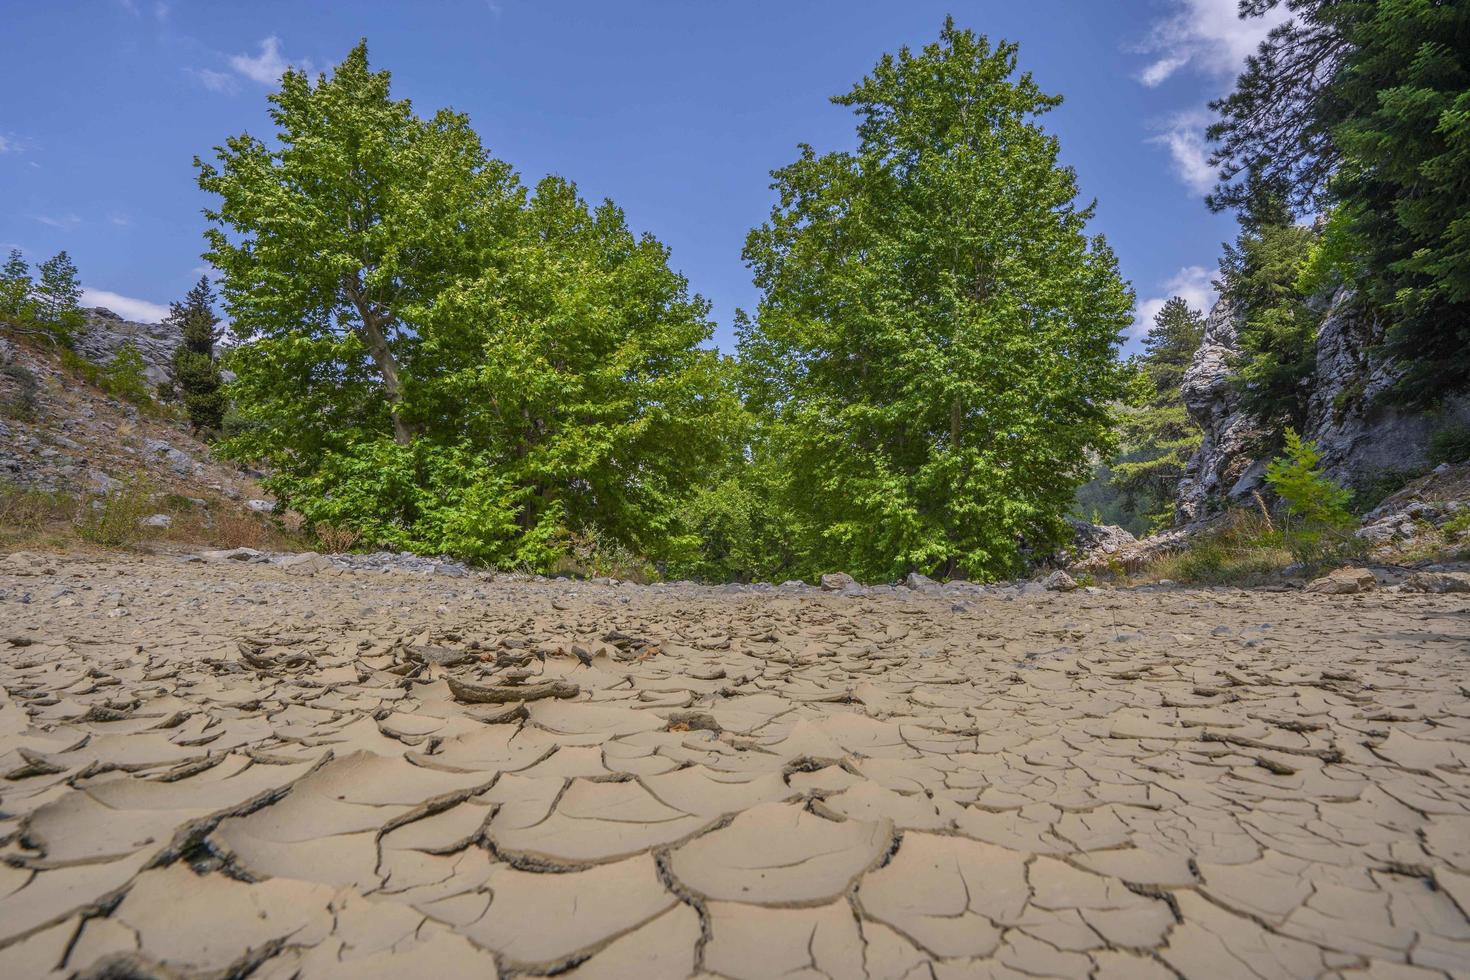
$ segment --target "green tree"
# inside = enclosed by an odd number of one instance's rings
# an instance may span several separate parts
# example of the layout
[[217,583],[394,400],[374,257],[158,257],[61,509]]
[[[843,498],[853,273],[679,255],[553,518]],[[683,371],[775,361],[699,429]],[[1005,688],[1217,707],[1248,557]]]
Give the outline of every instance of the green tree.
[[221,451],[270,465],[275,490],[312,520],[361,531],[364,542],[547,568],[571,534],[596,529],[597,538],[655,558],[683,541],[678,508],[719,452],[732,402],[719,355],[701,347],[712,333],[707,304],[668,266],[668,250],[650,235],[635,236],[611,201],[591,209],[568,181],[548,177],[529,193],[509,166],[489,156],[464,116],[443,109],[427,121],[390,96],[388,73],[370,71],[362,43],[327,77],[287,71],[270,99],[276,131],[272,146],[246,135],[230,139],[211,164],[198,163],[200,187],[219,197],[207,257],[221,271],[220,290],[238,342],[226,361],[237,377],[228,387],[238,432]]
[[144,406],[151,401],[146,374],[146,364],[141,351],[133,341],[129,340],[123,343],[100,373],[100,386],[111,395]]
[[36,320],[64,344],[68,344],[85,320],[80,308],[81,290],[76,267],[65,250],[39,265],[40,277],[32,292],[32,304]]
[[1186,410],[1181,390],[1183,378],[1204,335],[1204,315],[1191,309],[1182,297],[1170,298],[1155,316],[1153,327],[1144,342],[1144,352],[1136,361],[1146,392],[1143,404],[1126,409],[1121,416],[1120,434],[1124,455],[1112,464],[1112,484],[1132,511],[1142,507],[1156,529],[1171,523],[1177,486],[1191,457],[1199,446],[1203,435]]
[[1351,492],[1335,483],[1320,470],[1321,455],[1314,443],[1301,439],[1293,428],[1287,428],[1284,434],[1285,454],[1267,465],[1266,482],[1284,504],[1286,520],[1285,532],[1288,546],[1298,561],[1315,562],[1339,552],[1350,545],[1353,540],[1350,532],[1358,523],[1349,510]]
[[215,356],[215,347],[219,318],[213,311],[214,296],[207,277],[203,276],[186,295],[184,302],[172,302],[167,322],[180,331],[182,340],[172,356],[170,368],[170,386],[175,397],[182,401],[195,431],[214,433],[221,429],[225,404],[222,386],[221,370]]
[[1339,120],[1332,131],[1343,158],[1330,186],[1333,196],[1346,204],[1356,236],[1367,243],[1369,297],[1390,315],[1385,348],[1409,368],[1396,388],[1399,401],[1428,406],[1445,393],[1470,389],[1470,177],[1470,28],[1470,3],[1400,0],[1371,5],[1351,32],[1355,46],[1332,90]]
[[1223,297],[1241,317],[1238,333],[1239,353],[1234,366],[1244,408],[1272,429],[1305,426],[1311,379],[1315,370],[1315,344],[1322,313],[1300,289],[1305,274],[1309,272],[1319,234],[1314,229],[1294,224],[1279,197],[1264,191],[1241,215],[1242,230],[1234,245],[1227,245],[1221,264]]
[[29,321],[32,315],[31,302],[33,283],[29,267],[18,249],[12,249],[4,266],[0,270],[0,320],[18,324]]
[[937,43],[884,58],[855,88],[833,101],[858,113],[858,150],[823,154],[803,145],[799,160],[773,173],[780,199],[767,224],[750,233],[744,254],[763,293],[755,321],[741,324],[741,354],[756,374],[751,407],[767,415],[770,447],[783,466],[782,497],[813,527],[811,562],[873,579],[912,570],[991,577],[1019,568],[1023,545],[1041,549],[1064,536],[1063,514],[1088,473],[1088,452],[1112,447],[1110,405],[1124,393],[1127,371],[1114,355],[1133,303],[1106,242],[1084,231],[1094,209],[1077,203],[1076,175],[1057,161],[1059,142],[1034,120],[1060,102],[1016,70],[1016,45],[990,42],[947,21]]
[[1336,204],[1346,237],[1360,243],[1363,271],[1359,286],[1390,321],[1385,346],[1406,368],[1396,393],[1399,400],[1421,406],[1470,387],[1470,180],[1470,79],[1470,3],[1452,0],[1239,0],[1241,16],[1250,17],[1284,5],[1295,17],[1273,31],[1247,65],[1230,96],[1214,104],[1220,119],[1210,128],[1222,180],[1209,200],[1216,209],[1243,205],[1255,180],[1270,182],[1298,212]]

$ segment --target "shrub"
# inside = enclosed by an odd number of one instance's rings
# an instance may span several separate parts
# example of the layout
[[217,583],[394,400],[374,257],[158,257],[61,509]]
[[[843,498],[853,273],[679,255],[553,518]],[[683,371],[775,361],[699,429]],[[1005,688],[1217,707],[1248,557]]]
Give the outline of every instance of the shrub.
[[1195,537],[1185,549],[1158,559],[1145,570],[1145,577],[1208,585],[1251,585],[1274,579],[1279,571],[1292,560],[1292,554],[1285,546],[1283,533],[1274,527],[1264,514],[1246,510],[1231,511],[1224,523],[1214,531]]
[[351,550],[361,537],[359,532],[351,528],[323,522],[318,524],[313,528],[313,532],[322,551],[329,554],[346,552]]
[[1456,425],[1443,428],[1435,432],[1431,437],[1428,449],[1429,463],[1434,466],[1444,463],[1456,464],[1470,460],[1470,426]]
[[146,477],[140,474],[134,476],[90,506],[84,506],[76,519],[77,535],[87,542],[107,547],[128,547],[140,540],[145,532],[140,522],[153,511],[153,487]]
[[553,567],[554,571],[588,577],[609,577],[639,581],[649,581],[656,576],[647,562],[640,558],[624,545],[614,540],[593,524],[579,531],[571,532],[566,536],[565,553]]
[[101,371],[101,387],[110,394],[136,404],[146,404],[152,401],[146,375],[146,364],[138,347],[131,341],[127,341],[117,350],[112,359]]
[[62,493],[18,486],[12,483],[0,481],[0,528],[10,529],[35,530],[55,521],[72,519],[76,513],[77,502],[75,498]]
[[1312,442],[1301,439],[1289,426],[1285,431],[1285,455],[1271,462],[1267,467],[1266,481],[1283,503],[1286,515],[1283,529],[1288,547],[1296,561],[1310,565],[1345,554],[1357,541],[1349,532],[1358,523],[1349,509],[1351,493],[1328,478],[1320,469],[1321,454]]
[[0,417],[18,420],[30,420],[34,418],[39,404],[39,385],[34,374],[23,365],[15,364],[6,364],[0,367]]

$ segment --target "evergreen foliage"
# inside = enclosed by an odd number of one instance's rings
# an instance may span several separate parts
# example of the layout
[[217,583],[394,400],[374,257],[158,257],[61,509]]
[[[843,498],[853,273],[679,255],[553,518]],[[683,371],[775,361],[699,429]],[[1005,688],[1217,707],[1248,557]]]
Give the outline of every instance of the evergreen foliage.
[[34,286],[29,266],[18,249],[12,249],[4,266],[0,270],[0,322],[23,323],[32,319],[31,296]]
[[1112,486],[1121,493],[1130,511],[1142,509],[1155,529],[1171,524],[1176,490],[1187,464],[1201,442],[1202,434],[1187,412],[1181,392],[1183,377],[1204,334],[1204,315],[1191,309],[1185,300],[1177,296],[1169,299],[1155,317],[1153,328],[1144,341],[1144,353],[1135,361],[1146,390],[1142,404],[1125,409],[1120,420],[1120,437],[1124,453],[1112,466]]
[[213,311],[214,296],[207,277],[201,276],[200,280],[187,294],[183,302],[172,302],[168,322],[181,331],[181,342],[174,352],[170,367],[170,387],[173,397],[182,402],[196,432],[217,433],[222,427],[225,404],[220,367],[214,354],[219,318]]
[[1241,317],[1238,335],[1240,354],[1234,366],[1244,408],[1276,432],[1288,426],[1300,428],[1306,424],[1311,379],[1315,369],[1315,342],[1323,311],[1300,289],[1317,241],[1316,231],[1294,224],[1283,208],[1267,205],[1242,215],[1242,231],[1234,245],[1227,245],[1221,264],[1223,297]]
[[40,281],[33,279],[28,265],[19,250],[12,249],[0,273],[0,321],[28,331],[42,333],[64,347],[69,347],[77,330],[81,327],[85,319],[80,307],[81,290],[75,266],[65,250],[39,265]]
[[1363,292],[1390,320],[1385,346],[1406,368],[1396,395],[1404,403],[1427,405],[1470,386],[1470,182],[1463,176],[1470,172],[1470,4],[1459,0],[1240,0],[1241,16],[1255,16],[1284,5],[1295,17],[1273,31],[1239,77],[1233,94],[1213,105],[1221,118],[1210,128],[1222,180],[1209,200],[1216,209],[1246,205],[1257,182],[1272,186],[1298,212],[1336,204],[1346,234],[1358,244]]
[[81,290],[76,267],[64,250],[39,265],[39,279],[33,288],[31,306],[35,320],[52,334],[61,343],[69,346],[76,332],[85,321],[80,308]]
[[1335,483],[1320,470],[1320,454],[1313,442],[1302,440],[1294,429],[1288,428],[1284,432],[1285,454],[1267,465],[1266,482],[1283,503],[1288,521],[1285,531],[1288,546],[1296,560],[1308,563],[1317,562],[1343,549],[1352,540],[1350,530],[1358,523],[1349,509],[1352,493]]
[[1062,516],[1089,471],[1088,453],[1112,448],[1110,407],[1125,391],[1127,372],[1114,356],[1133,301],[1104,240],[1086,235],[1092,205],[1078,205],[1075,174],[1057,162],[1058,144],[1035,120],[1060,102],[1016,69],[1016,46],[996,45],[947,21],[937,44],[883,58],[868,77],[835,101],[859,115],[857,151],[822,154],[804,145],[797,161],[773,173],[780,200],[767,223],[750,234],[744,254],[763,293],[755,320],[742,323],[740,345],[768,453],[779,468],[773,492],[806,532],[804,570],[840,568],[870,580],[912,571],[990,577],[1017,570],[1025,548],[1048,548],[1067,532]]

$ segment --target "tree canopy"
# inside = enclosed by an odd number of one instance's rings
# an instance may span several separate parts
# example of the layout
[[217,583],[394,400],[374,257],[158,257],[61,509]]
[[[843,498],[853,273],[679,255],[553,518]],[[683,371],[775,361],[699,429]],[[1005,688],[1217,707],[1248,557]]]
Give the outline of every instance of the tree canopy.
[[1063,534],[1062,516],[1088,471],[1088,455],[1112,443],[1110,405],[1124,393],[1127,372],[1116,358],[1120,332],[1131,320],[1132,297],[1104,240],[1086,234],[1093,207],[1078,203],[1075,175],[1058,161],[1058,142],[1036,120],[1059,102],[1017,69],[1015,45],[988,41],[947,21],[937,43],[883,57],[868,76],[835,101],[858,114],[856,151],[820,154],[804,145],[797,160],[773,173],[779,200],[767,223],[750,234],[744,253],[763,295],[754,318],[741,327],[740,350],[764,436],[781,471],[780,498],[810,531],[810,563],[883,578],[912,569],[992,577],[1018,568],[1024,547],[1042,548]]
[[1204,317],[1181,297],[1171,297],[1154,317],[1152,329],[1144,340],[1144,351],[1136,360],[1144,388],[1141,404],[1129,406],[1121,415],[1120,436],[1123,454],[1112,466],[1112,486],[1121,493],[1127,510],[1136,513],[1141,510],[1155,529],[1172,523],[1177,485],[1202,438],[1201,431],[1188,414],[1181,391],[1184,375],[1204,335]]
[[590,528],[643,555],[658,556],[678,546],[677,507],[718,452],[731,401],[717,355],[699,346],[711,335],[708,307],[668,265],[668,250],[650,235],[635,235],[611,201],[590,208],[570,182],[552,176],[528,191],[510,166],[489,156],[465,116],[444,109],[425,121],[389,93],[389,73],[370,71],[364,43],[328,76],[287,71],[271,101],[275,144],[241,134],[217,149],[214,162],[197,161],[200,187],[218,196],[207,240],[238,344],[229,357],[240,428],[223,451],[270,465],[275,489],[311,521],[351,526],[369,542],[511,564],[550,565],[570,533]]
[[1405,402],[1426,404],[1470,387],[1470,182],[1463,176],[1470,172],[1470,3],[1435,0],[1239,0],[1241,17],[1253,17],[1283,6],[1294,16],[1271,33],[1241,74],[1231,95],[1213,104],[1220,118],[1210,129],[1221,180],[1209,201],[1214,208],[1244,207],[1262,185],[1298,214],[1332,208],[1345,236],[1358,243],[1356,266],[1345,279],[1391,321],[1383,346],[1405,369],[1396,395]]

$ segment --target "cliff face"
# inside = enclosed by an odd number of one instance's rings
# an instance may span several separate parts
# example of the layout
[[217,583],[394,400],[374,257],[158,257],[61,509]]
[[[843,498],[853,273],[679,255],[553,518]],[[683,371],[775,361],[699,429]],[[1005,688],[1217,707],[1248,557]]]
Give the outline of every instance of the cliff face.
[[182,338],[180,330],[169,323],[144,323],[125,320],[113,311],[99,307],[85,310],[86,322],[74,340],[74,348],[77,354],[89,361],[101,365],[108,364],[125,343],[132,342],[139,350],[145,365],[145,374],[149,383],[155,387],[168,379],[171,359]]
[[[1405,411],[1384,404],[1378,397],[1396,382],[1400,374],[1393,363],[1370,358],[1369,351],[1382,337],[1383,324],[1354,306],[1352,292],[1343,289],[1331,297],[1318,334],[1305,437],[1315,442],[1322,453],[1324,471],[1344,485],[1361,484],[1384,472],[1419,472],[1428,467],[1428,445],[1434,432],[1451,425],[1470,425],[1470,397],[1449,400],[1437,413]],[[1176,525],[1190,524],[1235,504],[1246,503],[1263,482],[1267,459],[1261,455],[1262,445],[1272,433],[1241,409],[1239,393],[1232,380],[1231,360],[1238,352],[1239,314],[1223,299],[1208,316],[1204,338],[1183,381],[1183,395],[1190,414],[1203,431],[1203,442],[1187,468],[1176,495]]]

